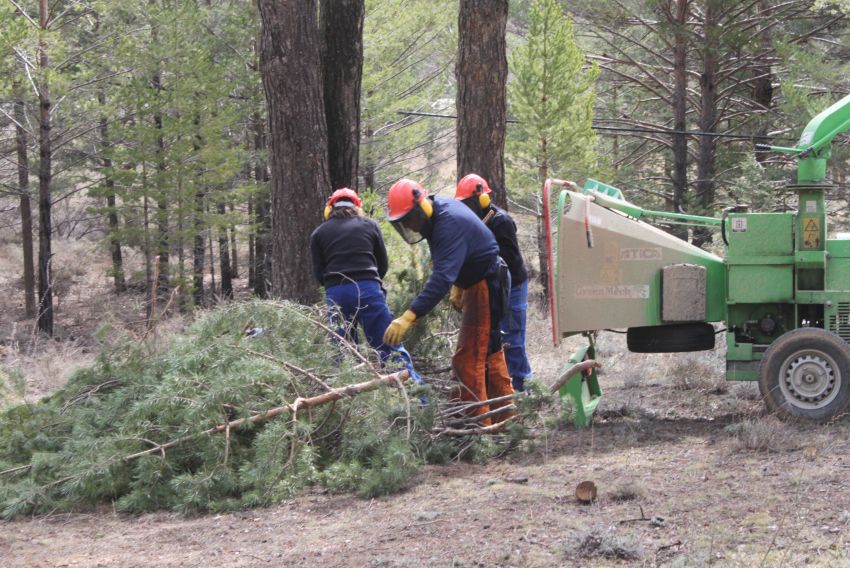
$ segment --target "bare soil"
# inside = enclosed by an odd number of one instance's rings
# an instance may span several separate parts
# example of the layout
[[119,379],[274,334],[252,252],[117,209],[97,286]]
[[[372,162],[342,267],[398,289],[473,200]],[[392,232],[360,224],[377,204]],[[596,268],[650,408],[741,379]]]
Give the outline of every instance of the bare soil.
[[[722,380],[722,348],[706,354],[644,356],[627,353],[622,336],[603,334],[600,338],[601,383],[605,393],[591,429],[578,430],[569,424],[536,433],[534,442],[484,466],[464,463],[425,467],[405,492],[373,501],[314,490],[273,508],[187,518],[168,513],[127,516],[105,508],[90,514],[52,515],[0,524],[0,565],[5,566],[424,566],[850,566],[850,494],[846,482],[850,469],[850,426],[845,418],[827,426],[781,423],[765,416],[754,385],[726,385]],[[43,384],[28,384],[26,396],[30,400],[59,387],[68,368],[85,362],[96,342],[88,335],[103,318],[123,319],[129,326],[139,313],[137,302],[110,308],[106,278],[74,298],[73,287],[59,312],[64,335],[52,370],[38,372],[39,355],[50,351],[42,345],[37,352],[24,350],[20,332],[32,323],[21,319],[19,307],[0,300],[0,314],[18,314],[1,322],[7,365],[24,369],[27,378],[43,376]],[[568,357],[571,345],[551,349],[544,317],[532,317],[529,342],[537,378],[551,384]],[[598,488],[598,499],[588,506],[578,503],[574,494],[577,483],[592,480]]]

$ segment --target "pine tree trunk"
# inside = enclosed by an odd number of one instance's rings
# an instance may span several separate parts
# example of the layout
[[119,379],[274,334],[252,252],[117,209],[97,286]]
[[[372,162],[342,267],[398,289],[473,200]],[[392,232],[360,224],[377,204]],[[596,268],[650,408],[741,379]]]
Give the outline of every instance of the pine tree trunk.
[[508,73],[506,54],[506,27],[508,12],[508,0],[460,0],[458,36],[459,40],[456,70],[457,86],[457,175],[458,179],[469,173],[477,173],[486,179],[494,192],[493,201],[501,207],[507,208],[507,197],[505,184],[504,151],[506,127],[506,85]]
[[[230,259],[230,253],[228,249],[228,240],[226,224],[222,223],[219,232],[218,243],[219,241],[219,254],[221,281],[221,295],[223,299],[228,299],[232,298],[233,294]],[[226,216],[226,207],[223,202],[217,205],[217,210],[222,219]]]
[[[38,318],[38,329],[49,336],[53,336],[54,326],[52,267],[52,249],[51,245],[52,231],[51,209],[52,205],[51,185],[52,179],[52,157],[51,118],[50,114],[51,102],[47,75],[49,60],[45,40],[41,39],[38,46],[39,58],[39,67],[43,74],[39,88],[39,150],[40,154],[39,177],[39,269],[38,289],[39,293]],[[49,15],[47,0],[39,0],[40,26],[42,31],[47,31]]]
[[[193,301],[196,307],[203,307],[205,303],[204,280],[205,246],[204,236],[205,226],[205,189],[203,177],[203,171],[198,170],[195,175],[194,215],[193,270]],[[200,116],[196,114],[193,122],[196,129],[193,145],[194,152],[199,152],[201,147],[200,122]]]
[[[550,292],[549,283],[549,270],[550,270],[547,246],[546,241],[546,220],[544,216],[544,211],[543,202],[544,196],[542,190],[538,197],[538,209],[536,218],[537,224],[537,241],[539,269],[538,281],[541,285],[543,305],[548,304]],[[538,179],[544,182],[549,176],[548,171],[547,146],[545,138],[542,142],[541,153],[542,158],[538,173]]]
[[[121,243],[117,236],[119,229],[119,224],[116,203],[115,186],[111,171],[112,167],[112,162],[107,153],[110,147],[107,117],[101,116],[99,125],[101,149],[102,154],[101,163],[104,173],[104,185],[106,189],[107,217],[110,234],[110,249],[112,260],[112,269],[116,294],[120,294],[126,292],[126,287],[121,247]],[[104,93],[101,89],[98,93],[98,101],[101,106],[105,106],[106,98]]]
[[[254,222],[256,226],[255,243],[255,277],[253,289],[256,296],[262,298],[268,297],[270,290],[271,268],[271,206],[267,189],[256,196]],[[255,179],[258,184],[268,185],[269,181],[268,167],[261,154],[267,149],[267,140],[265,126],[265,122],[261,120],[259,114],[254,114],[253,121],[255,132],[254,140],[257,158],[255,164]]]
[[[239,278],[238,265],[237,238],[236,240],[236,225],[233,223],[229,223],[228,227],[230,242],[231,259],[230,260],[230,273],[231,279],[235,279]],[[233,203],[229,203],[229,211],[232,218],[235,218],[235,207]]]
[[269,116],[272,183],[272,276],[273,292],[280,297],[307,304],[318,301],[318,289],[313,281],[309,243],[310,233],[321,221],[324,199],[330,188],[327,152],[327,133],[322,92],[319,33],[316,18],[316,0],[258,0],[262,22],[261,51],[261,71]]
[[16,138],[18,169],[18,186],[20,193],[20,210],[22,230],[23,280],[25,299],[25,314],[27,318],[34,317],[36,313],[35,279],[32,214],[29,190],[29,169],[26,130],[22,127],[26,122],[24,104],[23,100],[16,100],[14,104],[14,114],[16,123]]
[[358,172],[360,129],[360,93],[363,58],[363,47],[362,34],[365,9],[364,0],[321,0],[321,24],[323,32],[322,61],[323,71],[324,101],[328,135],[328,162],[332,190],[345,187],[358,191]]
[[[156,201],[157,205],[156,217],[157,233],[157,253],[160,269],[156,284],[157,290],[157,301],[163,302],[167,299],[170,289],[169,277],[170,273],[170,245],[168,199],[164,181],[166,171],[163,115],[160,109],[157,109],[153,116],[156,133],[156,162],[157,174],[155,184],[157,191]],[[152,85],[158,102],[162,88],[160,71],[156,71],[152,79]],[[156,34],[154,29],[154,41],[156,41]]]
[[[758,110],[764,113],[763,117],[759,120],[755,133],[765,137],[769,129],[768,111],[772,108],[774,91],[773,84],[774,78],[769,58],[762,63],[759,59],[754,60],[752,72],[756,77],[753,84],[753,98]],[[772,50],[772,37],[771,28],[767,28],[760,35],[761,50],[766,53]],[[771,6],[769,0],[758,0],[758,16],[766,21],[770,20],[771,12]],[[768,151],[755,150],[755,158],[759,163],[763,162],[772,154]],[[765,138],[755,139],[755,143],[765,143]]]
[[[685,28],[689,6],[689,0],[677,0],[675,19],[673,25],[675,29],[673,73],[674,79],[674,87],[672,95],[674,118],[674,130],[681,132],[673,135],[673,199],[672,208],[674,212],[683,212],[687,191],[687,136],[682,132],[686,130],[687,78],[686,72],[687,58],[687,32]],[[687,231],[675,227],[670,232],[683,239],[687,238]]]
[[[700,130],[704,132],[716,132],[717,123],[717,87],[716,83],[717,75],[718,28],[717,19],[719,15],[715,2],[707,2],[703,16],[704,22],[703,72],[700,77],[701,106],[700,111]],[[698,142],[699,146],[698,167],[696,186],[697,213],[703,215],[711,215],[713,206],[715,191],[714,177],[716,172],[716,138],[712,136],[700,136]],[[705,228],[694,228],[692,242],[697,246],[701,246],[712,241],[712,232]]]

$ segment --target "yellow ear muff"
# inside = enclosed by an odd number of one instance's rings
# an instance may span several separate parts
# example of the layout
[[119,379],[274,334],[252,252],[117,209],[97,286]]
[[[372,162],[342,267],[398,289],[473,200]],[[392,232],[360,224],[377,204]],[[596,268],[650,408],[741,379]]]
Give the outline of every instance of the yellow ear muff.
[[431,218],[433,214],[433,206],[431,202],[427,197],[423,197],[419,203],[422,210],[427,218]]
[[332,211],[332,207],[329,205],[325,207],[324,211],[323,216],[325,220],[328,220],[330,215]]
[[479,204],[482,210],[488,208],[491,203],[491,199],[489,194],[483,193],[479,196]]

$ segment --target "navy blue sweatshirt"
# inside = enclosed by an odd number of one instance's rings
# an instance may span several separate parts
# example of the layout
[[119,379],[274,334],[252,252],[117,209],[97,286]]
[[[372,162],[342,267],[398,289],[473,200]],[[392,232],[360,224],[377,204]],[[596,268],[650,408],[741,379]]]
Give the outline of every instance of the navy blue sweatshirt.
[[516,287],[527,281],[527,273],[518,243],[516,223],[506,211],[491,205],[485,213],[485,218],[490,209],[496,213],[488,220],[487,225],[493,233],[499,246],[499,254],[506,263],[511,274],[511,287]]
[[314,230],[311,236],[310,243],[314,274],[318,281],[326,287],[353,280],[363,280],[367,279],[380,280],[384,277],[388,269],[388,260],[383,238],[378,224],[372,219],[360,216],[348,218],[330,218]]
[[434,208],[430,231],[426,238],[430,248],[433,266],[432,272],[423,289],[411,304],[410,309],[419,317],[429,313],[448,292],[453,283],[462,288],[467,288],[496,272],[498,265],[498,246],[492,233],[476,215],[465,205],[456,199],[432,198]]

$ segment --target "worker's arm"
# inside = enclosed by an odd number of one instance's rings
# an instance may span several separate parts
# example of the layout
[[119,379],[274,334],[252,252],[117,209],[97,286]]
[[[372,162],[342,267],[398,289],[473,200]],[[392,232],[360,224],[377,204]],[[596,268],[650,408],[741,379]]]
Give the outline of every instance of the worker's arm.
[[417,316],[421,317],[430,312],[446,295],[457,278],[461,268],[465,262],[468,249],[468,243],[453,231],[446,230],[441,238],[434,238],[431,243],[431,251],[433,266],[432,272],[423,289],[413,301],[410,308]]
[[376,260],[379,277],[383,280],[388,270],[388,258],[386,249],[382,234],[379,226],[375,221],[373,224],[376,236],[375,235],[374,255]]
[[320,284],[324,284],[323,279],[326,263],[321,245],[319,241],[319,237],[316,230],[311,235],[310,241],[311,255],[314,275]]
[[489,225],[499,246],[500,255],[508,266],[512,274],[522,273],[524,265],[522,255],[519,248],[516,224],[511,218],[504,214],[495,216]]

